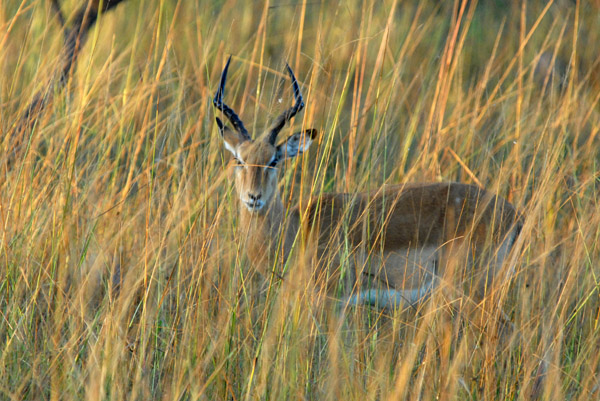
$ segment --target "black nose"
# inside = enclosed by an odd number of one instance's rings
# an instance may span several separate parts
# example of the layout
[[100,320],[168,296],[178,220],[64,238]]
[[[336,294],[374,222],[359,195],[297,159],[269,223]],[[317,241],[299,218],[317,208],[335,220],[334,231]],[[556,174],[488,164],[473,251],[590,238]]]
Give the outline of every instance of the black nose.
[[260,199],[262,195],[260,194],[256,194],[248,193],[248,197],[252,200],[255,201]]

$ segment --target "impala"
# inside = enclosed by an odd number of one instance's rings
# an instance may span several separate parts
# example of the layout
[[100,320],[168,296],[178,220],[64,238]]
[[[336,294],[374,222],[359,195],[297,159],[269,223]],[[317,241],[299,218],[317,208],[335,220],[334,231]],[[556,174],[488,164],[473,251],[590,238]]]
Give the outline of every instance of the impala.
[[[213,104],[232,123],[230,128],[217,117],[216,121],[226,149],[233,154],[235,186],[239,200],[239,223],[248,258],[256,269],[266,275],[273,274],[279,275],[292,251],[302,256],[283,277],[310,277],[318,287],[334,295],[342,295],[352,304],[366,303],[389,307],[405,302],[414,303],[427,295],[440,279],[459,273],[460,280],[471,283],[479,293],[485,290],[499,271],[520,230],[518,214],[509,202],[475,186],[459,183],[415,183],[381,187],[375,191],[358,193],[324,193],[294,208],[284,208],[278,188],[278,168],[286,158],[292,158],[304,152],[317,137],[317,131],[313,129],[297,132],[278,144],[277,137],[282,128],[304,107],[301,91],[291,68],[286,65],[293,89],[295,102],[292,107],[284,111],[262,135],[253,139],[236,113],[222,101],[231,57],[223,70]],[[301,270],[310,272],[303,276]]]

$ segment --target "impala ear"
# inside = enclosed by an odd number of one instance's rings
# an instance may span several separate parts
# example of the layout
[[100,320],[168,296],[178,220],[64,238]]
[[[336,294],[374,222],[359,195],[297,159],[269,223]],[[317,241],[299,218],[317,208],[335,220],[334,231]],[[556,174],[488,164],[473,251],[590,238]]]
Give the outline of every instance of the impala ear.
[[219,131],[224,142],[224,147],[232,153],[234,157],[238,157],[237,151],[237,147],[243,142],[248,140],[241,135],[227,126],[216,116],[216,122],[219,128]]
[[277,146],[277,158],[281,160],[281,159],[294,157],[302,153],[307,150],[315,138],[316,138],[318,133],[316,129],[309,129],[302,132],[297,132],[288,137],[286,141],[281,144]]

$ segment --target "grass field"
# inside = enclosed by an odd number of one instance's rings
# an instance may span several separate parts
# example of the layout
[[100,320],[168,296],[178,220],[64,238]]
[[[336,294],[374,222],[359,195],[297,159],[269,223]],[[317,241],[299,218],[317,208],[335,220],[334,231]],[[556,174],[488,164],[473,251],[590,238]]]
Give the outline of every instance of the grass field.
[[[598,2],[418,1],[151,1],[127,0],[100,17],[86,41],[66,87],[50,86],[60,61],[63,32],[49,1],[3,0],[0,11],[0,399],[337,400],[527,400],[600,399],[600,11]],[[229,153],[223,150],[210,100],[228,55],[233,55],[225,101],[238,112],[251,132],[260,131],[293,100],[283,66],[289,61],[302,87],[307,107],[281,137],[302,126],[318,128],[321,137],[307,154],[288,163],[281,177],[283,196],[292,203],[320,192],[367,190],[388,183],[423,181],[460,181],[483,186],[511,201],[525,216],[523,229],[511,256],[516,272],[495,294],[515,327],[508,339],[500,339],[493,318],[483,328],[462,305],[474,301],[464,298],[449,299],[438,293],[415,309],[392,311],[361,307],[342,312],[331,303],[315,302],[312,291],[274,282],[263,292],[265,279],[252,271],[236,232],[238,201],[228,177]],[[35,94],[48,92],[53,97],[31,127],[15,129]],[[60,4],[65,15],[72,18],[81,1],[66,0]]]

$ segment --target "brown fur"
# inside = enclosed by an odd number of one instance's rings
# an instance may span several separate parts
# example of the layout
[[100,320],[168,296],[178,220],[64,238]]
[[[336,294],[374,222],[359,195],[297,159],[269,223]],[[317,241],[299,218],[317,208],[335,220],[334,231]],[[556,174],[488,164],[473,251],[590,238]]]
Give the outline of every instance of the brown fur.
[[[479,275],[479,283],[488,284],[495,275],[518,232],[518,217],[514,207],[505,200],[475,186],[458,183],[420,183],[386,186],[375,191],[352,194],[330,193],[311,198],[302,211],[298,206],[285,210],[277,189],[277,170],[267,166],[286,144],[277,147],[265,140],[250,140],[226,128],[221,132],[227,147],[242,163],[234,168],[236,189],[240,198],[240,235],[246,242],[246,252],[254,267],[264,274],[278,273],[294,247],[305,258],[300,265],[308,265],[317,284],[331,292],[339,288],[342,262],[351,267],[345,275],[348,292],[360,288],[373,289],[416,290],[433,281],[434,277],[447,275],[447,264],[442,260],[443,256],[464,254],[466,272],[484,255],[499,253],[495,260],[487,258],[489,270]],[[309,139],[300,132],[287,139],[288,158],[295,156],[293,145]],[[245,207],[255,199],[264,204],[259,210]],[[312,140],[316,135],[316,130],[306,131]],[[348,256],[346,260],[341,260],[340,255]]]

